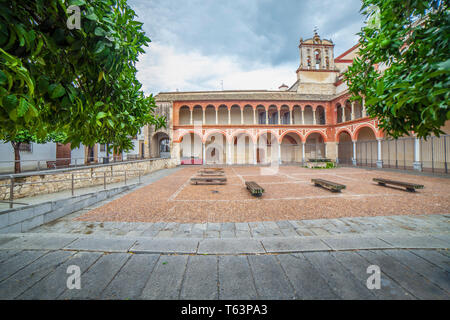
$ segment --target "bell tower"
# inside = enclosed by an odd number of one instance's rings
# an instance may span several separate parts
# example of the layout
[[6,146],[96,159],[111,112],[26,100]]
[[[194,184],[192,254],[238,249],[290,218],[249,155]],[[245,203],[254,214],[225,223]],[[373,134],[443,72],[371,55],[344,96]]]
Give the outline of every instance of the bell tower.
[[333,84],[335,83],[338,72],[334,64],[334,44],[331,40],[323,39],[319,36],[318,31],[316,27],[312,38],[306,39],[300,38],[299,51],[300,49],[300,65],[297,71],[298,87],[297,92],[302,93],[312,93],[315,91],[319,91],[316,93],[331,94],[335,94],[335,88]]

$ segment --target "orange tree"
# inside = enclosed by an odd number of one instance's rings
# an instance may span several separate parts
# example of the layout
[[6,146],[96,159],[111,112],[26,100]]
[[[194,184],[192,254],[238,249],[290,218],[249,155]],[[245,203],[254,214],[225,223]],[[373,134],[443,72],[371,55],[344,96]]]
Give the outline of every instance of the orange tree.
[[[371,21],[378,19],[379,25],[369,23],[360,31],[359,54],[345,75],[349,90],[354,95],[353,99],[360,99],[364,96],[368,114],[379,119],[380,125],[386,133],[396,138],[414,131],[418,137],[425,137],[432,133],[439,135],[440,129],[450,117],[449,105],[450,95],[450,53],[449,49],[450,35],[450,19],[448,1],[434,0],[363,0],[361,12],[371,16]],[[385,70],[376,69],[376,65]]]
[[[24,134],[37,141],[47,139],[49,133],[64,134],[64,142],[70,142],[73,149],[81,144],[91,146],[99,141],[109,141],[116,151],[132,149],[130,137],[135,136],[143,126],[151,124],[159,127],[164,125],[165,119],[154,114],[155,104],[152,95],[146,97],[136,76],[136,61],[150,41],[143,31],[141,22],[136,21],[136,14],[124,0],[0,0],[0,140],[13,142],[21,139]],[[69,26],[74,17],[74,7],[79,10],[79,27]]]

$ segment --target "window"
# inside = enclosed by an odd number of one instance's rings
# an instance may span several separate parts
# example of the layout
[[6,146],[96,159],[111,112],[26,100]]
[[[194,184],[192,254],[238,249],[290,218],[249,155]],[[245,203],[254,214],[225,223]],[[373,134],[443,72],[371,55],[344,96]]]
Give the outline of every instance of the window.
[[19,151],[28,152],[32,152],[32,150],[31,143],[21,143],[19,146]]
[[169,139],[167,138],[165,138],[160,141],[160,152],[170,152],[170,148]]
[[100,144],[100,152],[106,152],[106,144]]

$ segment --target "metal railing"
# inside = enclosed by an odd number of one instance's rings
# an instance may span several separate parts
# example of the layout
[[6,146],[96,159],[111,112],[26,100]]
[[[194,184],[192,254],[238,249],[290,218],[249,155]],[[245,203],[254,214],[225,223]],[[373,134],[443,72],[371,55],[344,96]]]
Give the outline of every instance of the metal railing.
[[125,157],[119,156],[115,156],[92,158],[70,158],[36,159],[7,160],[0,160],[0,175],[3,174],[14,173],[14,169],[15,163],[20,162],[21,168],[21,172],[40,171],[52,170],[57,169],[83,167],[98,164],[118,163],[123,162],[139,160],[144,160],[157,159],[153,157],[141,157],[140,155],[130,154]]
[[[70,178],[56,179],[53,180],[37,181],[19,182],[25,178],[35,176],[40,176],[37,174],[31,175],[18,178],[11,175],[9,178],[4,178],[0,180],[4,180],[9,179],[11,183],[0,185],[0,187],[9,187],[9,200],[0,200],[3,203],[9,203],[9,208],[13,208],[14,204],[29,205],[26,203],[14,201],[14,188],[18,186],[31,185],[39,185],[51,183],[65,183],[70,184],[70,188],[65,188],[62,190],[71,190],[72,198],[75,194],[75,189],[80,189],[95,186],[103,185],[103,189],[106,190],[106,185],[114,183],[118,183],[122,181],[121,177],[125,177],[123,179],[124,185],[127,185],[127,179],[138,177],[138,183],[141,183],[141,178],[143,170],[134,169],[113,171],[111,166],[111,170],[103,170],[90,173],[90,177],[76,177],[76,175],[86,175],[86,172],[66,172],[52,173],[52,175],[66,175],[70,174]],[[76,188],[76,181],[85,181],[90,180],[93,184],[86,186],[86,185]],[[129,174],[136,172],[138,174]],[[118,177],[119,181],[115,181]]]

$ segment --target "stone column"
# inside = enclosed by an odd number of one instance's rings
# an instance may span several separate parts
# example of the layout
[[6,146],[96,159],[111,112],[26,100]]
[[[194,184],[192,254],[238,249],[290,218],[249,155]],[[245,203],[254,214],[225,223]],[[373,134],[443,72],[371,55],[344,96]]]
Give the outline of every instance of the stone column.
[[266,120],[265,124],[267,125],[269,123],[268,118],[268,109],[265,109],[265,116]]
[[346,107],[344,103],[344,106],[342,108],[342,122],[345,122],[346,121],[345,110]]
[[216,107],[215,112],[215,120],[217,126],[218,124],[218,110]]
[[293,120],[292,115],[293,117],[292,109],[289,110],[290,125],[294,124],[293,123]]
[[383,167],[382,154],[381,142],[382,140],[381,138],[377,138],[377,161],[376,163],[378,168],[382,168]]
[[313,125],[316,125],[316,110],[313,110]]
[[202,143],[202,163],[205,164],[206,164],[206,148],[205,143]]
[[255,143],[253,143],[253,164],[256,165],[257,163],[257,144]]
[[304,114],[304,108],[301,108],[302,121],[302,125],[306,124],[305,123]]
[[227,162],[230,166],[232,163],[232,158],[231,147],[232,145],[229,141],[227,144],[228,148],[227,157]]
[[190,109],[190,125],[193,125],[193,111],[194,110]]
[[281,117],[280,112],[281,114],[280,110],[282,109],[277,109],[277,113],[278,123],[276,124],[280,125],[281,123]]
[[256,125],[257,124],[256,117],[256,109],[253,109],[253,124]]
[[241,115],[241,124],[244,124],[244,118],[243,109],[242,108],[240,109]]
[[232,124],[231,123],[231,109],[228,109],[228,125]]
[[414,161],[413,166],[414,170],[421,171],[422,171],[422,164],[420,156],[421,154],[421,149],[420,151],[421,146],[420,139],[416,138],[415,137],[414,148]]
[[362,98],[362,117],[366,117],[367,116],[365,104],[365,98]]
[[356,141],[352,141],[353,149],[353,154],[352,163],[355,167],[357,165],[356,152]]
[[355,103],[354,101],[352,102],[351,103],[351,120],[354,120],[355,118],[355,111],[354,107]]
[[281,143],[278,143],[278,163],[280,164],[282,163],[281,158]]
[[202,124],[205,125],[206,123],[206,108],[202,108]]
[[306,143],[304,142],[302,142],[302,163],[304,164],[306,162],[306,158],[305,147]]

